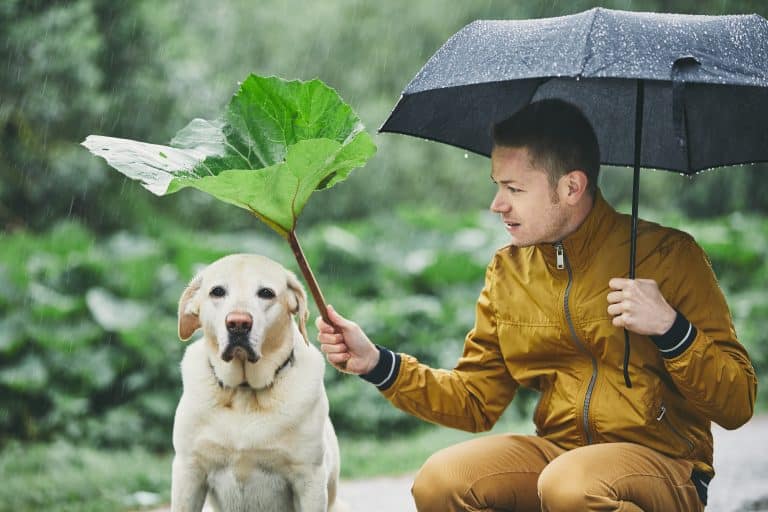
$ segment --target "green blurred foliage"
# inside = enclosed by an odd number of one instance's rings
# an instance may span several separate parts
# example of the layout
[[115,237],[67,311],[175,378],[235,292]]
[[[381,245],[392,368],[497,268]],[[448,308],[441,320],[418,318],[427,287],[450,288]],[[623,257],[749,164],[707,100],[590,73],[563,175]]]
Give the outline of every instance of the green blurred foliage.
[[[173,411],[180,392],[178,364],[184,347],[176,339],[176,300],[198,266],[235,251],[260,252],[292,266],[293,257],[280,239],[248,214],[191,190],[158,199],[89,155],[79,144],[91,132],[167,144],[176,129],[195,117],[214,118],[248,73],[305,79],[317,77],[336,88],[372,132],[384,121],[405,85],[448,37],[473,19],[542,17],[573,13],[598,5],[614,8],[712,14],[768,12],[763,0],[633,0],[556,2],[487,0],[473,2],[329,0],[204,1],[6,0],[0,3],[0,286],[0,442],[65,437],[102,446],[140,445],[169,450]],[[505,238],[486,208],[492,194],[487,159],[435,143],[389,134],[375,136],[378,152],[368,165],[332,190],[313,195],[297,229],[328,301],[364,326],[376,342],[416,355],[433,366],[452,367],[472,319],[488,258]],[[768,247],[768,175],[765,164],[704,173],[689,180],[667,172],[643,172],[640,214],[692,232],[708,250],[730,302],[738,330],[764,382],[768,366],[768,341],[759,321],[768,314],[766,251]],[[334,422],[343,435],[390,435],[416,428],[420,422],[386,405],[373,388],[331,370],[326,377]],[[630,171],[606,167],[600,182],[607,198],[626,212],[631,191]],[[535,396],[525,393],[514,406],[524,414]]]
[[[99,239],[80,223],[64,220],[40,235],[21,231],[0,236],[4,250],[0,256],[0,411],[0,444],[11,439],[46,440],[63,437],[100,446],[127,447],[137,443],[153,449],[168,449],[174,409],[181,391],[178,366],[184,347],[176,337],[176,305],[181,292],[198,268],[225,254],[248,251],[269,255],[297,271],[286,243],[273,233],[260,231],[212,232],[190,230],[172,222],[137,234],[124,231]],[[359,322],[375,342],[412,354],[432,366],[450,368],[459,357],[465,333],[473,326],[475,300],[482,286],[485,267],[495,249],[505,244],[506,235],[490,212],[451,213],[398,208],[363,220],[319,224],[302,234],[305,251],[328,300],[344,314]],[[768,337],[760,322],[768,312],[768,296],[755,283],[768,281],[768,219],[735,214],[705,221],[688,221],[671,215],[665,218],[693,233],[709,253],[732,308],[737,329],[762,377],[768,372]],[[387,405],[373,386],[329,369],[325,376],[332,418],[338,431],[343,435],[387,437],[418,429],[420,421]],[[535,394],[525,392],[513,403],[519,416],[528,417]],[[310,323],[310,336],[315,339],[314,326]]]
[[[375,2],[360,0],[330,0],[326,2],[263,0],[256,6],[248,0],[222,0],[214,6],[203,0],[113,2],[108,0],[6,0],[0,7],[0,58],[4,71],[0,87],[0,227],[40,229],[62,217],[77,216],[102,233],[150,221],[155,213],[185,218],[191,227],[222,225],[232,229],[250,226],[250,216],[201,195],[160,200],[150,196],[86,154],[78,144],[90,132],[166,144],[176,129],[195,117],[214,118],[249,73],[305,79],[317,77],[336,88],[357,111],[370,132],[381,126],[402,89],[430,56],[452,34],[473,19],[542,17],[572,13],[598,5],[615,8],[715,14],[756,12],[767,16],[768,6],[760,0],[632,0],[555,2],[488,0],[451,5],[447,10],[440,0]],[[428,204],[451,210],[460,197],[466,210],[484,208],[488,200],[484,186],[488,160],[450,147],[398,135],[377,135],[378,154],[367,166],[334,191],[333,201],[310,201],[301,222],[362,217],[392,204]],[[740,173],[738,181],[722,174],[695,187],[683,186],[677,177],[665,172],[664,186],[645,203],[649,207],[664,206],[676,199],[689,215],[712,216],[740,209],[768,212],[768,189],[765,166]],[[617,189],[629,198],[622,171]]]

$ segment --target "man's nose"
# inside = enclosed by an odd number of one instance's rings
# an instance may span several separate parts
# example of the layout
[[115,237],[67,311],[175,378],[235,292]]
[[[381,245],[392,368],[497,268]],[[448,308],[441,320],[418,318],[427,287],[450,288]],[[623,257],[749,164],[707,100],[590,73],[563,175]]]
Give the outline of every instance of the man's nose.
[[243,312],[231,312],[226,316],[225,321],[229,334],[245,334],[251,331],[253,323],[253,318],[249,313]]
[[510,206],[507,201],[505,201],[500,191],[495,194],[495,195],[490,205],[490,210],[495,213],[505,213],[510,210]]

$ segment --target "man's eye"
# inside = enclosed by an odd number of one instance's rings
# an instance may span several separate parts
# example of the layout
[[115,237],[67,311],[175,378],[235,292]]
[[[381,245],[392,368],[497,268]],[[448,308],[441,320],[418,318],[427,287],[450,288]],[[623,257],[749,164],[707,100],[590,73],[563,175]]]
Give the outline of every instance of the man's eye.
[[257,295],[259,298],[266,299],[271,299],[275,297],[276,296],[275,291],[269,288],[262,288],[258,290]]
[[515,193],[520,192],[523,190],[514,187],[508,186],[507,189],[512,192]]
[[210,292],[210,296],[215,297],[222,297],[226,295],[226,290],[221,286],[216,286],[212,288]]

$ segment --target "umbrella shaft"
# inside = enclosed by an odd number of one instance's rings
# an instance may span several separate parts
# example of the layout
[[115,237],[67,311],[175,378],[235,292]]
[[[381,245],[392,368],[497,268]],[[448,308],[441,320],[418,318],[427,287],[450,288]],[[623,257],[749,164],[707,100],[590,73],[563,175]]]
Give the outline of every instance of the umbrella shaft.
[[629,279],[635,279],[635,273],[637,236],[639,192],[640,168],[642,145],[643,118],[644,104],[644,80],[637,80],[635,123],[634,165],[633,182],[632,213],[632,219],[630,247],[630,258]]
[[636,166],[634,170],[633,181],[632,217],[631,232],[630,257],[629,279],[633,279],[636,277],[635,272],[637,241],[638,217],[638,211],[639,181],[640,177],[639,166]]
[[[637,85],[635,123],[634,167],[633,180],[632,215],[630,245],[630,259],[629,278],[634,280],[635,276],[638,214],[639,194],[640,168],[642,147],[642,143],[644,100],[644,80],[638,80]],[[629,366],[630,344],[629,332],[624,328],[625,348],[623,370],[625,384],[628,388],[632,387],[631,379],[629,373]]]

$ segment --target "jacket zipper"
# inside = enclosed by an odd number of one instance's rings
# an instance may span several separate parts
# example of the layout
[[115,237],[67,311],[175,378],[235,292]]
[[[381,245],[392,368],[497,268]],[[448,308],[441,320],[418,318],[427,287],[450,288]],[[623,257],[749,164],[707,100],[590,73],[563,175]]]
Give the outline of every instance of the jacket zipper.
[[589,408],[596,381],[598,369],[597,360],[580,339],[576,332],[570,312],[569,305],[569,297],[571,288],[573,281],[573,273],[563,247],[562,242],[555,243],[557,268],[560,269],[566,268],[568,275],[568,280],[564,297],[564,311],[569,328],[573,339],[578,348],[586,355],[590,357],[593,370],[587,390],[582,411],[582,424],[586,437],[587,444],[592,444],[593,440],[589,425]]
[[561,270],[565,268],[565,258],[564,249],[561,242],[555,245],[556,253],[556,263],[557,269]]
[[686,437],[675,427],[672,424],[665,416],[666,411],[667,411],[666,407],[663,403],[660,407],[660,411],[658,416],[656,418],[657,421],[661,422],[663,421],[672,432],[681,440],[687,444],[689,450],[688,455],[694,451],[694,444]]

